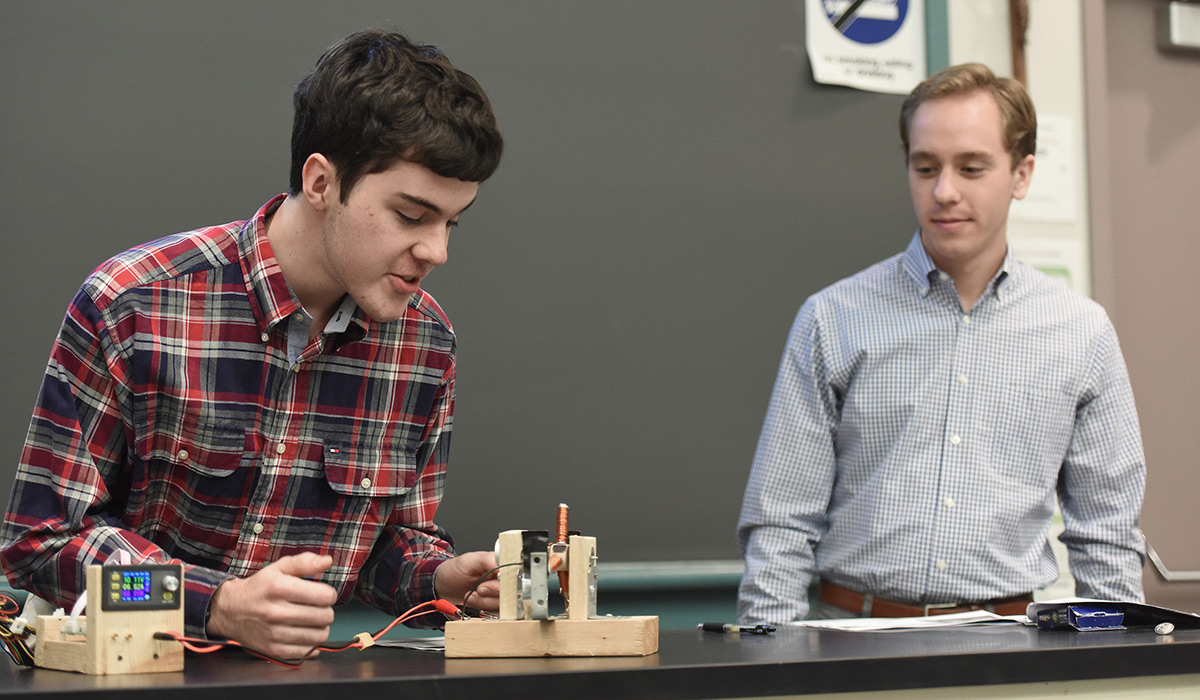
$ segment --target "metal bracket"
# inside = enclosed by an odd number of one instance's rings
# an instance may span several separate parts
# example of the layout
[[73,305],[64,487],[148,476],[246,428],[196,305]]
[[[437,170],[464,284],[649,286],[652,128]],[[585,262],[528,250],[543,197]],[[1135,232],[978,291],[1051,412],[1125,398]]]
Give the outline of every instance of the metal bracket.
[[549,600],[547,554],[548,538],[546,531],[523,531],[523,572],[529,583],[528,595],[525,599],[527,615],[527,619],[544,620],[549,619]]
[[1162,578],[1168,582],[1200,582],[1200,571],[1195,570],[1183,571],[1173,571],[1167,568],[1156,551],[1147,540],[1146,545],[1147,555],[1154,567]]

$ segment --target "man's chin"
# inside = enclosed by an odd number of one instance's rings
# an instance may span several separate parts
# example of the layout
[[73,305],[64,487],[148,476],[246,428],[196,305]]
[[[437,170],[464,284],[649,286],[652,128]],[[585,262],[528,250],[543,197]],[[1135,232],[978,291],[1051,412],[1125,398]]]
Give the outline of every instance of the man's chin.
[[358,303],[363,312],[373,320],[380,323],[388,323],[398,320],[403,316],[411,301],[413,294],[401,295],[395,294],[390,297],[385,304],[375,303]]

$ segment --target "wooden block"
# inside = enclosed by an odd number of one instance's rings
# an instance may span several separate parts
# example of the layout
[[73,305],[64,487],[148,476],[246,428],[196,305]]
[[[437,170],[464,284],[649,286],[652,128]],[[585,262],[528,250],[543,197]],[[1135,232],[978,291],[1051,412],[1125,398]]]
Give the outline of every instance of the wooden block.
[[167,611],[140,611],[132,614],[125,612],[118,615],[108,611],[103,617],[104,625],[93,632],[93,623],[89,623],[88,635],[97,634],[97,648],[93,656],[93,665],[86,673],[105,675],[112,674],[146,673],[180,671],[184,669],[184,650],[182,644],[173,640],[157,640],[153,638],[154,632],[165,631],[183,632],[182,609]]
[[70,619],[65,616],[50,616],[42,615],[37,618],[38,641],[34,649],[35,665],[39,667],[67,671],[84,672],[89,664],[89,650],[85,637],[78,635],[64,635],[60,629]]
[[519,604],[518,585],[521,569],[523,544],[522,543],[522,530],[508,530],[500,533],[498,539],[498,563],[501,567],[498,573],[501,591],[499,614],[502,619],[514,620],[524,617],[524,613]]
[[596,537],[571,536],[569,540],[568,561],[568,570],[570,574],[568,595],[570,603],[567,612],[569,618],[573,620],[597,619],[595,563],[596,553]]
[[476,619],[452,621],[445,624],[445,657],[452,658],[578,656],[643,656],[656,653],[658,649],[658,616],[632,616],[628,617],[606,617],[584,620],[557,618],[545,620]]
[[181,644],[173,640],[157,640],[152,637],[155,632],[166,631],[184,632],[183,603],[176,609],[164,610],[104,611],[100,599],[102,591],[100,565],[89,566],[87,573],[89,594],[89,615],[79,617],[80,623],[87,622],[87,636],[62,634],[62,628],[69,618],[65,616],[38,616],[38,639],[35,649],[35,665],[46,668],[99,675],[180,671],[184,664],[184,650]]

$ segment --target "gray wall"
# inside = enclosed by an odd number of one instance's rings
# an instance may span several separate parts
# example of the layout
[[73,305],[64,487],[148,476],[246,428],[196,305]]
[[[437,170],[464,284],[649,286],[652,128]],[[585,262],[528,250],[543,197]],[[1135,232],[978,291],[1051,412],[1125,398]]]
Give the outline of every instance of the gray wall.
[[5,230],[3,403],[0,424],[0,498],[7,495],[46,358],[68,300],[95,264],[131,245],[180,230],[245,218],[286,184],[291,89],[330,42],[366,25],[396,28],[441,48],[489,90],[507,140],[506,158],[454,235],[450,261],[426,285],[449,312],[460,339],[459,395],[448,493],[438,517],[466,549],[489,548],[500,530],[552,528],[558,502],[571,504],[573,527],[598,538],[602,561],[736,558],[733,530],[745,479],[788,325],[806,295],[904,247],[913,229],[895,123],[901,98],[813,84],[803,49],[803,3],[786,0],[651,0],[468,2],[105,2],[17,0],[0,4],[0,204]]
[[1200,377],[1195,364],[1200,306],[1196,291],[1197,269],[1200,265],[1200,200],[1196,191],[1200,173],[1200,56],[1159,52],[1155,40],[1155,13],[1166,4],[1129,0],[1088,0],[1085,4],[1089,114],[1095,297],[1108,308],[1120,336],[1137,400],[1147,462],[1147,490],[1141,527],[1171,574],[1190,572],[1190,581],[1167,582],[1152,565],[1145,568],[1144,582],[1149,602],[1185,610],[1200,610],[1200,515],[1197,511],[1197,455],[1200,451],[1200,432],[1195,429],[1200,408]]

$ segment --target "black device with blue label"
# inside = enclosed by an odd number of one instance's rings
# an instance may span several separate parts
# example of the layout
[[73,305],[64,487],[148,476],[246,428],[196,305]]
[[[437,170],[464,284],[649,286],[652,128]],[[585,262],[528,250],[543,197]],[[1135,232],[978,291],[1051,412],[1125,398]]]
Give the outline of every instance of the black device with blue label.
[[1124,629],[1124,609],[1120,606],[1069,604],[1039,611],[1036,622],[1039,629],[1049,629],[1070,628],[1082,631],[1105,629]]

